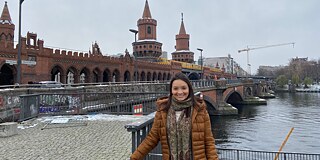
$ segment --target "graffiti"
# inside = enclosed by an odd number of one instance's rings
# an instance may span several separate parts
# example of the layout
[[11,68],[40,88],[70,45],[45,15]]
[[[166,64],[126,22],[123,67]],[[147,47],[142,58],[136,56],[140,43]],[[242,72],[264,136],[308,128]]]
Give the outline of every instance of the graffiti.
[[60,108],[57,106],[40,106],[39,111],[39,113],[43,113],[56,112],[60,112]]
[[75,108],[79,108],[81,104],[80,96],[78,95],[40,95],[40,106],[39,111],[40,113],[57,112],[67,112]]
[[7,108],[16,108],[20,107],[20,97],[18,96],[13,96],[7,95],[9,96],[5,96],[5,104]]

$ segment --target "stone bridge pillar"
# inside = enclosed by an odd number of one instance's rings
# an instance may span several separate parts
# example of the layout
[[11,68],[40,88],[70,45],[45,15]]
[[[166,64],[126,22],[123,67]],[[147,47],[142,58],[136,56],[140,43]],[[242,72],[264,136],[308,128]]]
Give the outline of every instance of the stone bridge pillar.
[[263,105],[267,104],[266,100],[264,99],[259,98],[259,97],[263,97],[264,98],[261,94],[262,93],[263,85],[264,84],[260,84],[260,82],[256,84],[252,79],[244,79],[246,80],[242,80],[244,91],[244,96],[243,94],[244,99],[244,103],[243,101],[242,104],[247,105]]
[[236,108],[229,104],[224,101],[224,93],[227,88],[226,84],[226,80],[217,80],[219,81],[215,81],[216,93],[216,105],[218,109],[217,112],[218,115],[234,115],[238,114],[238,110]]

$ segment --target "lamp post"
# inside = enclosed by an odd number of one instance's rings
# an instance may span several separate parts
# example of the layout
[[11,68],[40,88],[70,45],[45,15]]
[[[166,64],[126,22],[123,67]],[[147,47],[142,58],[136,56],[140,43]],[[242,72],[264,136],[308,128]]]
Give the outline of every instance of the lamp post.
[[203,60],[202,53],[203,49],[199,48],[196,49],[199,50],[201,55],[201,59],[200,57],[201,63],[201,76],[200,78],[202,81],[203,77]]
[[[137,54],[134,50],[135,50],[134,46],[133,44],[133,53],[135,62],[134,63],[134,73],[135,77],[134,77],[136,82],[137,80],[138,82],[138,72],[137,69],[138,71],[137,64],[137,56],[136,58]],[[138,31],[133,29],[129,29],[129,31],[135,34],[135,40],[134,44],[137,42],[136,36],[138,32]]]
[[233,71],[234,69],[233,65],[234,61],[233,63],[233,58],[229,58],[231,59],[231,74],[233,74]]
[[18,38],[18,55],[17,59],[18,57],[17,62],[17,81],[16,83],[20,84],[21,82],[21,7],[24,0],[19,0],[19,31],[18,35],[19,33]]

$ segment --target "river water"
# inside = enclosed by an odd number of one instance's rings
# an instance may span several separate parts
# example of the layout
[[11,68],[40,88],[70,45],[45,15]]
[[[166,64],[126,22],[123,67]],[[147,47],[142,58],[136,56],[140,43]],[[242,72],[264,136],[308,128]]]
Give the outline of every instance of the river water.
[[276,98],[267,100],[267,105],[253,106],[245,106],[239,107],[239,112],[238,116],[211,116],[211,120],[213,129],[214,136],[216,140],[216,146],[220,148],[253,150],[264,151],[278,151],[282,143],[293,126],[294,129],[285,146],[282,151],[284,152],[309,153],[320,154],[320,93],[281,93],[276,94]]

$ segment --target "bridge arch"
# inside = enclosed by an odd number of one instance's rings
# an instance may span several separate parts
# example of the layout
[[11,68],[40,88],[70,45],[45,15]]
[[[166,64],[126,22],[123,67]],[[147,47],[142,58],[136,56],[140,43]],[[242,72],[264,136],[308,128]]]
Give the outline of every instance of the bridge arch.
[[140,77],[138,76],[140,75],[138,71],[134,72],[136,71],[134,71],[133,79],[131,80],[135,81],[136,79],[138,82]]
[[153,73],[152,81],[156,81],[157,79],[157,74],[158,73],[154,72]]
[[69,84],[77,83],[79,82],[78,71],[75,67],[71,66],[67,69],[66,83]]
[[217,113],[218,108],[216,106],[214,101],[213,103],[213,101],[209,96],[203,95],[203,100],[205,101],[207,108],[207,112],[208,110],[209,115],[215,115],[216,111]]
[[84,67],[80,72],[80,78],[79,76],[80,80],[80,83],[90,83],[90,70],[88,68]]
[[52,67],[51,72],[51,81],[56,81],[64,83],[66,82],[62,81],[63,79],[63,77],[65,74],[63,69],[64,68],[59,65],[54,65],[56,66]]
[[103,73],[103,82],[110,82],[111,80],[111,73],[109,69],[107,68],[106,68]]
[[166,81],[167,77],[166,73],[163,73],[163,81]]
[[97,83],[95,82],[100,82],[101,72],[99,68],[97,67],[93,70],[92,74],[93,72],[92,82]]
[[224,101],[232,105],[233,106],[237,106],[235,105],[242,103],[240,102],[244,101],[244,97],[237,91],[232,91],[234,92],[229,92],[227,96],[226,96]]
[[144,71],[141,72],[140,81],[146,81],[146,75]]
[[250,87],[246,87],[245,90],[245,95],[249,97],[253,95],[252,88]]
[[187,75],[190,80],[199,80],[200,78],[199,74],[198,74],[194,72],[193,72],[191,73],[190,73]]
[[115,69],[112,74],[112,81],[115,82],[120,82],[120,71],[117,69]]
[[151,72],[148,72],[147,75],[147,81],[152,81],[151,76]]
[[130,73],[127,69],[124,74],[124,82],[131,81]]
[[158,78],[157,79],[158,81],[162,81],[162,75],[160,71],[158,74]]
[[168,72],[167,80],[170,80],[171,78],[171,74],[169,73]]
[[14,76],[16,72],[14,67],[7,64],[3,64],[1,67],[0,72],[0,85],[13,85],[14,81]]

